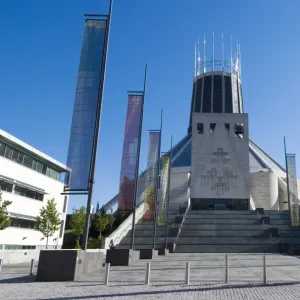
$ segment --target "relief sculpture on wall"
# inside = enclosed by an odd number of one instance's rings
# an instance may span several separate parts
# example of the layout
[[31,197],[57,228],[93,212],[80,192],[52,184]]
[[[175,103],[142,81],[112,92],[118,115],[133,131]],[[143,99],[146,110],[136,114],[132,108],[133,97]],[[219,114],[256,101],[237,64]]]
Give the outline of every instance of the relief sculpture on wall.
[[210,164],[215,165],[209,170],[204,174],[201,175],[201,186],[206,186],[210,185],[212,191],[216,191],[217,195],[220,196],[224,195],[225,192],[230,190],[231,188],[236,189],[237,185],[238,174],[229,166],[230,159],[228,156],[228,152],[224,152],[223,148],[217,148],[217,151],[212,153],[212,157],[210,160]]

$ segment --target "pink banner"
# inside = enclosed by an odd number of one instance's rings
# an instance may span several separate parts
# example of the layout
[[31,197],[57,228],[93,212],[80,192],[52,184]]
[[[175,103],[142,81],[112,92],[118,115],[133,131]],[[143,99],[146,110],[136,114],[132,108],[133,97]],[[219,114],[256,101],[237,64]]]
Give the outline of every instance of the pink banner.
[[138,175],[136,171],[138,146],[140,139],[140,128],[142,120],[141,120],[143,97],[143,95],[128,95],[128,103],[126,121],[123,148],[121,167],[120,181],[118,201],[118,209],[121,211],[132,211],[133,209],[134,198],[135,182],[136,178]]

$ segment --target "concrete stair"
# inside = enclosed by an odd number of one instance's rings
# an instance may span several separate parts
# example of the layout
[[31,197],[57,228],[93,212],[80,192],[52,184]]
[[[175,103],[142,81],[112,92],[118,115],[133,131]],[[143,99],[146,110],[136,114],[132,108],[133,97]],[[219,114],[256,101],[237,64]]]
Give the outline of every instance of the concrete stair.
[[[178,253],[262,253],[273,253],[277,252],[277,242],[270,238],[270,234],[268,230],[268,226],[263,225],[256,211],[204,211],[190,210],[187,215],[181,233],[177,242],[175,252]],[[273,223],[282,226],[286,226],[286,219],[277,217],[270,219],[271,227]]]
[[[154,222],[152,221],[148,221],[140,220],[136,225],[135,230],[134,245],[134,249],[138,250],[143,249],[152,249],[153,244]],[[157,226],[155,244],[157,249],[165,247],[165,243],[166,227],[164,226]],[[126,236],[122,239],[118,245],[116,245],[116,248],[121,249],[126,249],[130,248],[131,238],[131,229]],[[170,211],[168,215],[168,220],[169,228],[171,228],[175,218],[177,215],[178,211]],[[168,243],[171,243],[175,241],[175,237],[168,236]]]

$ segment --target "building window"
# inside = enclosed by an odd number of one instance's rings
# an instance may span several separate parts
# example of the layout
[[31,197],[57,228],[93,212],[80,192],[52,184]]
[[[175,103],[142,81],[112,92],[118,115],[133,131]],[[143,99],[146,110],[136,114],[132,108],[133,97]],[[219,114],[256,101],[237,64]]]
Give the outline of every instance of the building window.
[[18,151],[14,150],[12,150],[12,155],[11,159],[16,162],[18,161]]
[[5,245],[4,248],[6,250],[19,250],[23,249],[21,250],[27,249],[25,250],[29,249],[27,250],[32,249],[36,249],[36,246],[30,245]]
[[64,222],[65,221],[61,220],[61,223],[59,237],[62,238],[63,236]]
[[67,205],[67,195],[66,197],[65,195],[64,200],[63,213],[67,212],[66,211]]
[[216,127],[216,123],[210,123],[210,131],[211,133],[214,132],[214,131]]
[[34,170],[40,173],[47,175],[47,176],[57,180],[60,181],[61,177],[61,173],[36,160],[29,155],[24,154],[19,151],[18,149],[14,149],[11,147],[2,142],[0,142],[0,155]]
[[10,147],[6,146],[5,153],[5,155],[4,156],[9,159],[11,159],[12,151],[12,149]]
[[15,194],[19,195],[33,199],[41,201],[43,201],[44,197],[44,194],[21,187],[17,186],[16,185],[14,190]]
[[223,124],[225,125],[225,128],[229,133],[230,129],[230,124],[228,123]]
[[197,123],[197,126],[198,134],[203,134],[204,132],[204,124],[202,123]]
[[240,123],[234,125],[234,129],[235,137],[240,138],[244,138],[244,125]]
[[4,156],[5,150],[5,144],[1,143],[0,144],[0,155],[3,156]]
[[24,155],[23,165],[29,168],[33,168],[33,159],[30,157],[26,155]]
[[10,226],[12,227],[21,228],[30,229],[34,229],[34,222],[33,220],[29,220],[14,218],[9,218],[11,219],[11,222]]
[[3,181],[0,181],[0,190],[3,191],[4,191],[12,193],[13,186],[14,185]]

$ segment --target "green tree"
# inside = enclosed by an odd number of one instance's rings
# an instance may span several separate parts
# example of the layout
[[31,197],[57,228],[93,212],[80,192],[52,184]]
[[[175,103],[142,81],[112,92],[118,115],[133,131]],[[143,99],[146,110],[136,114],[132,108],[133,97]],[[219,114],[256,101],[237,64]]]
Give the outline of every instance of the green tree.
[[91,235],[101,240],[102,239],[102,235],[107,228],[110,232],[113,225],[115,219],[112,213],[112,210],[110,214],[107,214],[103,207],[102,207],[98,213],[94,215],[93,216],[91,223]]
[[79,249],[80,247],[80,238],[83,234],[84,233],[85,217],[86,213],[86,209],[83,205],[79,210],[75,210],[71,217],[70,222],[71,231],[77,236],[75,249],[76,248]]
[[3,200],[2,201],[2,196],[0,191],[0,230],[3,230],[10,226],[11,220],[8,216],[7,218],[7,210],[8,206],[12,203],[11,201]]
[[46,206],[42,207],[40,210],[40,214],[37,218],[35,222],[35,228],[36,230],[41,232],[46,238],[46,250],[48,247],[48,238],[54,235],[54,234],[60,227],[61,221],[60,219],[58,210],[56,208],[56,204],[54,199],[52,199],[47,202]]

